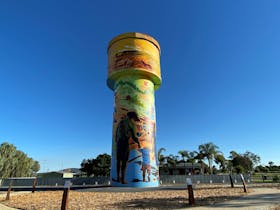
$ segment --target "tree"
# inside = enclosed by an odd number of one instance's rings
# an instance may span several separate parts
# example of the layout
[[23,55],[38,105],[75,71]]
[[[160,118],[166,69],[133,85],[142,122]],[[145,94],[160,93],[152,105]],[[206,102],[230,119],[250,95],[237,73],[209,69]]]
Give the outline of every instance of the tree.
[[184,164],[184,165],[185,175],[186,173],[186,166],[185,165],[187,157],[188,159],[189,153],[187,150],[181,150],[178,152],[181,156],[182,160]]
[[171,155],[167,156],[167,162],[170,166],[175,167],[176,167],[176,162],[177,164],[176,157],[174,155],[170,154]]
[[210,171],[211,175],[213,172],[212,168],[214,156],[215,155],[220,152],[217,150],[220,148],[211,142],[209,142],[201,145],[199,145],[199,152],[202,153],[204,157],[208,160],[208,164]]
[[245,155],[243,156],[249,158],[252,162],[253,163],[253,167],[254,167],[258,164],[260,163],[260,157],[257,155],[251,152],[247,151],[243,154]]
[[108,176],[110,175],[111,157],[111,156],[105,153],[99,155],[95,158],[91,159],[84,159],[81,164],[81,171],[85,172],[87,175],[88,176]]
[[104,154],[98,155],[96,159],[97,161],[97,165],[95,170],[94,171],[97,176],[109,176],[110,174],[111,158],[111,156],[105,153]]
[[83,161],[82,161],[80,170],[83,172],[85,172],[87,176],[89,176],[93,174],[93,171],[94,159],[83,159]]
[[196,154],[195,158],[200,165],[201,165],[201,169],[200,173],[203,174],[204,174],[204,161],[203,163],[204,158],[204,154],[200,152],[196,152]]
[[240,155],[235,151],[230,151],[230,155],[229,158],[232,159]]
[[192,174],[194,174],[194,165],[196,161],[197,152],[195,151],[191,151],[193,152],[189,152],[189,154],[187,162],[191,163],[192,167]]
[[158,160],[160,165],[164,165],[163,164],[166,159],[166,157],[162,154],[161,153],[166,151],[166,149],[164,148],[160,148],[158,151]]
[[217,154],[213,157],[215,158],[215,162],[218,166],[219,164],[219,170],[221,170],[223,172],[227,171],[226,170],[226,164],[227,160],[225,158],[223,154]]
[[[253,171],[255,165],[259,162],[260,162],[260,157],[257,155],[251,152],[247,151],[243,154],[239,154],[233,151],[231,151],[231,157],[230,155],[231,160],[230,160],[232,164],[233,168],[237,173],[242,172],[249,172]],[[259,167],[258,169],[260,169]]]
[[183,161],[185,163],[187,158],[189,157],[189,152],[186,150],[180,150],[178,153],[180,154]]
[[40,169],[40,165],[38,161],[33,161],[32,170],[33,172],[37,173]]
[[249,158],[242,155],[240,155],[233,158],[232,163],[233,167],[238,174],[239,168],[242,168],[244,172],[245,171],[247,172],[252,170],[253,168],[253,164],[251,160]]
[[[176,168],[176,162],[177,164],[176,157],[174,155],[170,154],[170,155],[166,157],[167,162],[167,166],[171,168]],[[171,169],[169,169],[169,174],[172,175],[173,175],[173,170]]]
[[8,143],[9,142],[5,142],[0,145],[0,177],[2,178],[15,177],[25,177],[34,176],[35,173],[40,169],[40,165],[38,161],[35,161],[31,158],[21,151],[16,149],[17,148],[13,145]]
[[241,165],[237,165],[236,167],[235,165],[235,170],[237,174],[244,173],[245,171],[245,170]]
[[269,161],[268,163],[270,168],[274,165],[274,162],[273,161]]
[[265,173],[269,172],[269,169],[268,168],[261,165],[260,165],[256,167],[254,171],[256,172],[260,172]]
[[12,172],[15,167],[16,163],[15,155],[16,153],[16,148],[14,145],[7,143],[9,142],[5,142],[1,144],[0,149],[0,155],[1,163],[0,173],[0,177],[5,178],[10,177],[12,176]]

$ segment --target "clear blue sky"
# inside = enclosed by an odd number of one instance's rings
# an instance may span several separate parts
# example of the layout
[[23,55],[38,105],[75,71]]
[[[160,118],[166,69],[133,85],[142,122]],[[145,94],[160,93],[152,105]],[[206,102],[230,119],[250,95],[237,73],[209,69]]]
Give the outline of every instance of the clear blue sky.
[[42,170],[55,170],[68,167],[79,167],[83,158],[92,158],[101,153],[111,153],[112,114],[113,110],[113,92],[106,86],[107,68],[107,44],[115,36],[121,33],[134,31],[146,33],[156,38],[162,47],[161,62],[163,82],[156,94],[157,120],[157,148],[163,147],[167,149],[166,154],[177,154],[178,150],[197,150],[198,145],[211,141],[220,147],[227,158],[231,149],[243,154],[247,150],[260,155],[262,164],[271,161],[280,164],[279,150],[280,146],[280,1],[178,1],[152,1],[148,0],[136,1],[35,1],[0,1],[0,142],[7,141],[13,144],[33,158],[40,161]]

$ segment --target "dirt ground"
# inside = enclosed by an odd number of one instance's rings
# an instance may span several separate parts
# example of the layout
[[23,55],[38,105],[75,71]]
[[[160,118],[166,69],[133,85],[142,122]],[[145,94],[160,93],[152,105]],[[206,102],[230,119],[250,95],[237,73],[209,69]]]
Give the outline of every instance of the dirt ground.
[[[185,208],[189,206],[188,202],[188,194],[186,189],[174,188],[170,190],[147,191],[139,192],[88,192],[70,191],[69,198],[69,210],[100,209],[175,209]],[[43,210],[60,209],[63,192],[61,191],[45,191],[47,192],[23,193],[25,194],[11,195],[10,201],[5,201],[4,198],[0,199],[0,203],[10,207],[27,210]],[[242,187],[232,188],[228,186],[221,186],[209,185],[205,186],[201,185],[196,187],[194,191],[196,206],[212,205],[211,204],[239,197],[245,195]]]

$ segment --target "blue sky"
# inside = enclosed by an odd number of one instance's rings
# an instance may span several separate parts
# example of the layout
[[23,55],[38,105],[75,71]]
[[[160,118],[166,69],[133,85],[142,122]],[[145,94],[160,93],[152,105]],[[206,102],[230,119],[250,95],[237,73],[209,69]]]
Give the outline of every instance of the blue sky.
[[0,142],[8,141],[41,163],[42,171],[59,169],[69,167],[79,167],[82,159],[95,157],[101,153],[111,153],[112,114],[113,110],[113,92],[106,86],[107,70],[107,45],[112,38],[121,33],[135,31],[149,34],[158,40],[162,50],[161,65],[163,82],[156,94],[157,120],[157,148],[163,147],[167,150],[165,154],[176,154],[180,150],[197,150],[198,145],[211,141],[218,145],[227,158],[231,149],[243,154],[247,150],[260,155],[262,164],[271,161],[280,164],[279,156],[280,140],[280,24],[279,1],[149,1],[37,1],[0,1]]

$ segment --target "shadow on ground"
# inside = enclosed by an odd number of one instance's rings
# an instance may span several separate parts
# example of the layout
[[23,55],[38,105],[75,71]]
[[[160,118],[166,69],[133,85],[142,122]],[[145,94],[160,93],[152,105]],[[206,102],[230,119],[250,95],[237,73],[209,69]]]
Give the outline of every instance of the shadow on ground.
[[278,194],[272,193],[270,194],[252,195],[244,197],[242,197],[229,203],[220,203],[217,205],[216,206],[220,208],[226,207],[229,208],[239,208],[246,207],[246,208],[263,206],[267,206],[279,204],[280,200],[279,201],[280,195]]
[[[136,199],[124,202],[118,204],[114,204],[113,208],[120,209],[158,209],[162,210],[175,209],[183,209],[187,208],[194,207],[189,205],[189,202],[187,197],[177,197],[175,198],[168,198],[170,199],[162,198],[152,199],[150,198]],[[212,205],[212,204],[221,202],[239,197],[240,196],[212,196],[214,197],[209,197],[202,199],[196,199],[196,205],[194,206],[199,206]]]

